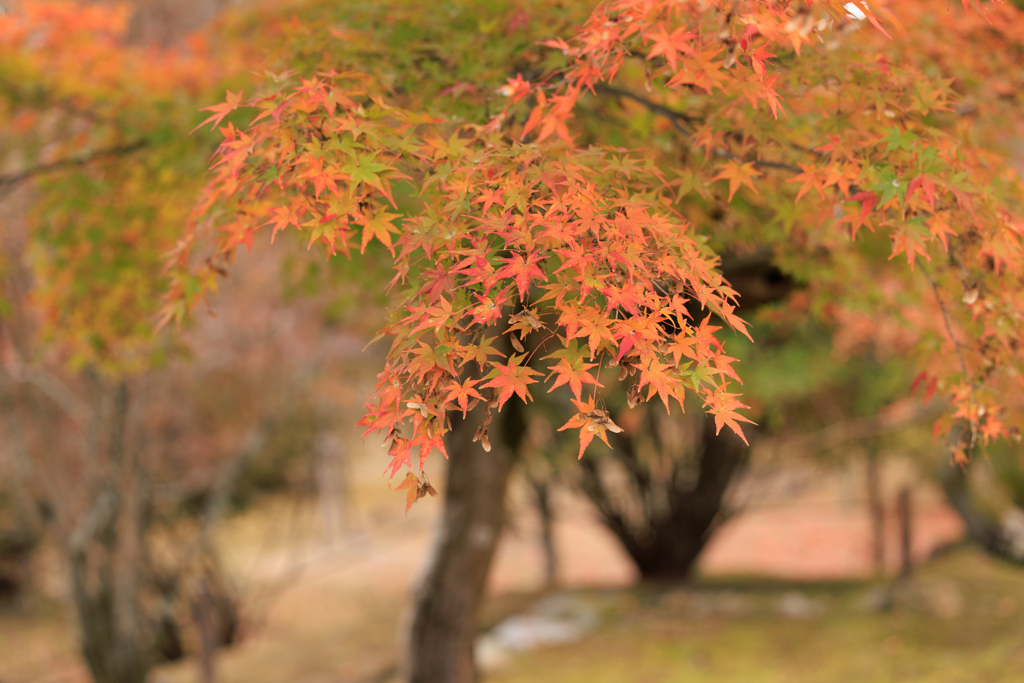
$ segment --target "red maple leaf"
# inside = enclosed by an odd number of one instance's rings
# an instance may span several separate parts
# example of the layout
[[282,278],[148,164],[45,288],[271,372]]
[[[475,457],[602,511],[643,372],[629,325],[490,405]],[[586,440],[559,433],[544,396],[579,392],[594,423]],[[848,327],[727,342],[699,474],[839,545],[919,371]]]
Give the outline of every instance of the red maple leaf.
[[524,258],[521,254],[513,254],[511,257],[500,259],[507,264],[496,272],[496,278],[514,277],[520,299],[524,301],[532,279],[536,278],[546,281],[547,279],[544,273],[536,264],[544,258],[536,252],[532,252]]

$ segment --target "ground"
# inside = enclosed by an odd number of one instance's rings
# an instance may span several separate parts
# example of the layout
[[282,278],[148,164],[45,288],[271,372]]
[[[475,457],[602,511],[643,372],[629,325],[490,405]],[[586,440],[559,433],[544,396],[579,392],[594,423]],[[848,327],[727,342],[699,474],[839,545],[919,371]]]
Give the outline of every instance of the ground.
[[[1024,573],[963,548],[926,562],[927,555],[960,535],[959,523],[931,488],[918,486],[915,497],[915,555],[920,566],[913,582],[897,588],[892,600],[872,577],[867,515],[859,499],[856,469],[807,479],[816,485],[796,485],[791,471],[784,501],[762,500],[727,525],[704,556],[699,580],[689,588],[638,588],[628,560],[583,501],[562,492],[556,500],[560,519],[555,531],[561,556],[559,596],[592,607],[597,623],[580,641],[505,656],[485,677],[494,683],[637,681],[793,682],[920,681],[939,683],[1024,680]],[[230,683],[353,683],[394,681],[400,628],[409,591],[429,549],[439,501],[423,500],[404,519],[400,493],[389,493],[374,470],[372,478],[357,476],[349,529],[328,539],[323,532],[325,509],[310,500],[276,499],[227,522],[220,534],[226,560],[247,599],[247,629],[242,643],[223,654],[218,664],[218,680]],[[0,683],[85,683],[86,677],[75,657],[71,633],[55,600],[40,596],[0,615]],[[483,621],[490,629],[509,615],[528,612],[545,594],[536,521],[523,488],[516,486],[510,499],[513,522],[502,543],[490,583],[491,598]],[[187,662],[157,670],[152,683],[190,683],[196,680],[196,665]],[[895,563],[895,522],[890,520],[889,563]]]
[[[496,683],[517,683],[529,681],[654,683],[664,681],[736,683],[897,683],[1007,682],[1024,680],[1024,620],[1020,610],[1023,582],[1017,570],[1003,567],[972,552],[960,552],[933,562],[921,572],[919,598],[898,603],[890,613],[867,612],[864,597],[872,593],[860,584],[835,584],[793,585],[711,581],[687,597],[631,591],[605,595],[614,610],[599,630],[580,643],[539,650],[518,658],[489,678]],[[780,616],[780,607],[794,595],[802,595],[821,612],[800,616]],[[717,596],[722,609],[707,610],[708,596]]]

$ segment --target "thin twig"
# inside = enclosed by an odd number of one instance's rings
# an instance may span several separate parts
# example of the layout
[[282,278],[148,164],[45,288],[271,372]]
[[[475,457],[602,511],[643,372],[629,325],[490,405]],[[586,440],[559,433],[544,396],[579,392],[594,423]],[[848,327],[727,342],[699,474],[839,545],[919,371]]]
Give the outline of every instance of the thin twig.
[[[948,311],[935,282],[925,266],[919,263],[920,268],[933,291],[941,312],[943,321],[946,331],[954,345],[965,381],[970,378],[961,344],[953,332]],[[977,428],[975,412],[975,395],[973,378],[969,384],[969,395],[968,418],[970,425],[971,436],[970,445],[971,450],[975,446],[977,438]]]

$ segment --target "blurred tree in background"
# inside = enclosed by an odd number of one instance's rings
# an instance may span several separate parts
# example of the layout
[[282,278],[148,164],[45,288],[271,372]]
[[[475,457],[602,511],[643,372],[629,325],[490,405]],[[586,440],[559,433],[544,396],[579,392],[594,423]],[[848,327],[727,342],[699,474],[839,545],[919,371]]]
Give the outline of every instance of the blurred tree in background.
[[0,404],[4,470],[0,512],[0,583],[21,591],[34,548],[45,532],[56,542],[64,562],[84,656],[95,681],[143,681],[153,665],[194,651],[209,661],[213,649],[236,639],[240,620],[238,597],[210,542],[211,527],[231,508],[281,484],[315,441],[334,429],[336,398],[346,379],[323,380],[340,350],[324,343],[327,300],[310,297],[295,304],[282,289],[280,257],[252,259],[237,281],[266,293],[186,337],[154,333],[161,297],[168,284],[164,261],[179,239],[217,142],[212,135],[191,131],[202,118],[199,109],[227,88],[245,84],[252,51],[243,43],[213,36],[182,38],[180,29],[195,28],[208,13],[203,8],[144,2],[137,13],[127,4],[13,3],[0,18],[0,191],[3,195],[0,314]]

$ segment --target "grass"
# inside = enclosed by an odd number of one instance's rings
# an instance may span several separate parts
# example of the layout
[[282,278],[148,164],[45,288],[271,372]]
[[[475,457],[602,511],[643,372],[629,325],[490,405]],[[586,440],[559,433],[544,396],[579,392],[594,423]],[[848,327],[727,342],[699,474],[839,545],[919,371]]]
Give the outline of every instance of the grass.
[[[867,613],[861,605],[870,586],[862,584],[796,585],[753,581],[705,582],[697,595],[726,595],[745,608],[742,617],[692,609],[669,595],[637,591],[605,596],[617,609],[590,638],[572,645],[548,648],[517,657],[509,667],[486,678],[491,683],[557,682],[562,683],[908,683],[1010,683],[1024,680],[1024,571],[999,564],[974,552],[960,552],[926,566],[915,580],[915,588],[904,590],[891,612]],[[778,616],[778,600],[795,589],[826,610],[823,616],[799,619]]]

